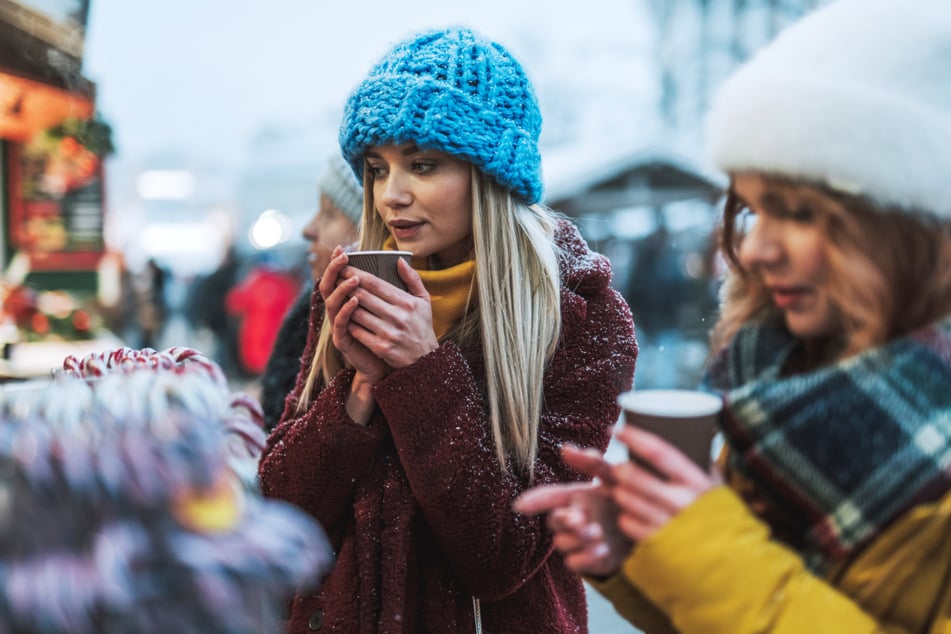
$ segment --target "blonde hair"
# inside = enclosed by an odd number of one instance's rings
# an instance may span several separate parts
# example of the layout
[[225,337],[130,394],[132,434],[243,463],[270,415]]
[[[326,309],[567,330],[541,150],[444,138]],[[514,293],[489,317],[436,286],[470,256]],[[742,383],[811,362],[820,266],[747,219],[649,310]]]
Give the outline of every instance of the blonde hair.
[[[554,240],[558,214],[540,204],[524,205],[472,164],[471,169],[472,230],[476,267],[474,295],[459,325],[443,337],[465,345],[481,338],[485,366],[488,413],[498,459],[504,471],[511,465],[531,476],[538,449],[538,429],[543,407],[544,372],[557,347],[561,330],[559,252]],[[306,409],[320,380],[325,384],[344,367],[343,359],[332,343],[329,324],[322,322],[315,353],[298,405],[299,412]],[[359,243],[361,249],[380,249],[390,232],[374,209],[372,181],[364,175],[364,206]]]
[[[771,176],[766,178],[768,187],[801,196],[827,236],[826,253],[830,267],[829,288],[831,299],[841,315],[842,329],[835,358],[843,358],[884,343],[951,314],[951,223],[923,212],[883,208],[864,198],[840,193],[820,185]],[[770,296],[758,278],[740,264],[738,252],[744,236],[736,221],[744,207],[733,191],[729,191],[718,235],[720,247],[729,267],[728,276],[721,291],[720,317],[712,332],[711,350],[715,352],[728,343],[743,324],[770,305]]]

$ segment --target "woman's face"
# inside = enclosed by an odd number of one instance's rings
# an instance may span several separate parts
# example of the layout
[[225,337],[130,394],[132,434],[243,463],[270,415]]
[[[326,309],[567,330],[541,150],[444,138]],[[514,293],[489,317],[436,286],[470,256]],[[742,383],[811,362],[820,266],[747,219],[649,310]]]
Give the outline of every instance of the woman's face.
[[303,237],[310,242],[308,261],[311,268],[312,277],[315,281],[320,278],[329,262],[332,251],[338,245],[347,245],[357,240],[357,227],[326,195],[320,194],[319,207],[317,212],[303,230]]
[[808,201],[803,191],[779,190],[769,185],[759,174],[741,173],[734,176],[733,189],[738,198],[748,207],[749,219],[737,218],[738,224],[748,220],[749,224],[738,251],[740,264],[757,276],[770,295],[773,303],[781,311],[790,332],[804,340],[836,334],[840,329],[842,319],[829,291],[830,269],[828,260],[826,235],[818,219],[817,203],[821,194],[808,195]]
[[471,163],[440,151],[419,149],[413,142],[398,145],[370,146],[366,153],[367,170],[371,180],[374,205],[376,211],[395,239],[399,249],[413,252],[415,258],[435,257],[439,266],[448,267],[467,259],[472,247]]

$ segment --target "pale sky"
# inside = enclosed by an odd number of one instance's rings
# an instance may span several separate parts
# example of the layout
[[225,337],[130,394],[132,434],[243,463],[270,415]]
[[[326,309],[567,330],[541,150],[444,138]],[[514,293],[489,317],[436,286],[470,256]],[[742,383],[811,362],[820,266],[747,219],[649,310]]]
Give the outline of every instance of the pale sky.
[[454,24],[467,25],[506,45],[522,62],[539,91],[543,112],[556,112],[545,121],[557,127],[560,111],[585,101],[618,104],[592,119],[603,122],[632,104],[632,99],[651,99],[643,84],[652,43],[643,0],[477,0],[450,0],[420,4],[354,0],[332,3],[321,0],[164,0],[160,3],[122,0],[91,0],[85,51],[84,74],[98,85],[97,107],[113,126],[120,159],[169,150],[194,152],[228,161],[247,152],[249,139],[264,122],[311,121],[336,114],[350,89],[391,44],[414,31]]
[[[117,152],[109,162],[107,240],[132,253],[143,239],[154,247],[156,239],[143,237],[142,226],[191,220],[225,209],[239,224],[249,222],[259,210],[274,207],[297,217],[312,210],[314,177],[328,153],[334,151],[342,106],[350,91],[393,44],[417,31],[454,25],[468,26],[506,46],[522,64],[536,88],[543,116],[542,148],[571,147],[574,140],[620,146],[646,139],[657,109],[656,46],[648,0],[461,0],[414,4],[362,0],[164,0],[90,0],[82,73],[97,85],[97,108],[112,127]],[[195,196],[175,207],[144,207],[135,192],[138,173],[150,168],[189,169],[201,174]],[[269,129],[275,130],[269,143],[253,142]],[[169,225],[170,235],[181,236],[181,230]]]

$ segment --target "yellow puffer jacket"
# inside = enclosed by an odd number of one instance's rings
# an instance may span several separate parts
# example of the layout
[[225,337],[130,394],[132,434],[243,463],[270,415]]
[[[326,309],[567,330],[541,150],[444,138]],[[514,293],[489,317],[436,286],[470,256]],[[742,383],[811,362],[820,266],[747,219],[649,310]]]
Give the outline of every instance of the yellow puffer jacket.
[[617,576],[603,582],[588,580],[613,603],[618,612],[647,633],[716,634],[772,633],[777,634],[951,633],[951,493],[935,503],[917,506],[901,516],[851,562],[822,580],[807,570],[796,553],[770,538],[769,527],[753,514],[734,490],[722,485],[704,494],[655,534],[635,547]]

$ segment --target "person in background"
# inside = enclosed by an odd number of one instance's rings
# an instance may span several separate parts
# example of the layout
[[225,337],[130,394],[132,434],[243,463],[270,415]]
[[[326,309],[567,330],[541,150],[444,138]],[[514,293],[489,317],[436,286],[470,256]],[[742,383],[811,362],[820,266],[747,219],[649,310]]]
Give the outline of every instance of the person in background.
[[418,33],[392,47],[348,98],[340,131],[341,151],[365,186],[360,250],[411,250],[411,264],[401,261],[398,270],[407,292],[348,265],[346,252],[338,247],[315,292],[308,344],[294,390],[262,456],[259,473],[263,494],[295,503],[318,519],[329,534],[338,559],[319,593],[299,593],[291,606],[290,631],[393,632],[586,632],[587,612],[582,582],[553,551],[545,522],[517,516],[509,510],[515,497],[532,484],[576,479],[579,475],[560,461],[557,448],[567,441],[605,448],[619,413],[616,397],[632,383],[637,350],[630,309],[612,286],[609,260],[591,251],[572,224],[541,204],[540,111],[532,86],[519,62],[501,45],[462,27]]
[[298,283],[295,277],[279,266],[274,255],[265,251],[256,255],[254,264],[248,274],[225,294],[225,311],[238,320],[237,336],[239,368],[246,378],[257,378],[263,373],[284,316],[293,304],[298,291]]
[[144,270],[133,278],[135,298],[135,315],[138,328],[138,347],[145,348],[155,348],[160,346],[160,341],[168,315],[168,304],[166,294],[167,279],[169,274],[154,258],[149,258],[145,264]]
[[135,312],[136,308],[135,285],[134,277],[127,264],[125,256],[120,250],[110,250],[103,253],[97,271],[96,309],[103,318],[103,323],[107,330],[123,340],[129,340],[131,332],[136,325]]
[[[338,245],[349,245],[358,239],[357,229],[363,210],[363,192],[349,165],[337,151],[328,159],[318,183],[318,210],[303,229],[303,238],[309,242],[308,261],[313,282],[318,282],[329,262],[332,251]],[[314,284],[306,284],[297,301],[285,317],[261,379],[261,402],[264,413],[266,429],[271,430],[277,424],[283,411],[285,398],[292,392],[306,343],[312,294],[315,288]]]
[[721,426],[726,448],[717,473],[707,474],[658,437],[626,427],[619,438],[664,476],[658,478],[630,461],[610,466],[596,451],[565,448],[566,461],[599,481],[534,489],[517,500],[517,511],[547,514],[557,547],[573,570],[592,577],[621,613],[647,632],[939,633],[951,629],[951,200],[948,177],[951,166],[951,15],[943,0],[841,0],[812,13],[778,37],[724,83],[707,120],[713,161],[732,178],[719,238],[730,268],[723,292],[722,314],[714,330],[707,385],[722,393],[726,407]]
[[186,304],[186,316],[191,327],[200,333],[208,332],[213,340],[211,355],[229,377],[241,377],[243,373],[238,356],[238,320],[227,312],[225,304],[225,296],[237,282],[242,263],[234,244],[229,242],[223,254],[222,260],[213,271],[195,280],[189,288]]

